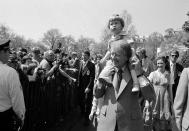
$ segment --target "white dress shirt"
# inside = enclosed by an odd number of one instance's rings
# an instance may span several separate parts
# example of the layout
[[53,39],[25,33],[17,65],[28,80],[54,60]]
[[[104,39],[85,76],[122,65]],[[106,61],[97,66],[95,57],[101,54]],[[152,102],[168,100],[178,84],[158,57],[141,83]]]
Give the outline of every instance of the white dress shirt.
[[175,76],[174,77],[175,73],[176,64],[170,61],[170,72],[171,70],[170,77],[170,84],[174,84],[174,80]]
[[85,61],[83,61],[83,70],[87,64],[89,60]]
[[3,64],[0,60],[0,112],[3,112],[11,108],[12,107],[14,111],[20,119],[24,120],[25,110],[25,106],[23,93],[19,78],[18,74],[17,73],[14,69],[10,67],[5,64]]

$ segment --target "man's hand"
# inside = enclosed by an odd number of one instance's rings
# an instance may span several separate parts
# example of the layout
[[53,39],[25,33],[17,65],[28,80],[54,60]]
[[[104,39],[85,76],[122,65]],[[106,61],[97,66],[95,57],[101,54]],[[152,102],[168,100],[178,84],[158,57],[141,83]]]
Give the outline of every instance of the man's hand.
[[56,64],[52,67],[54,71],[58,68],[59,68],[61,67],[57,64]]
[[74,71],[72,72],[76,72],[79,71],[75,68],[71,69]]
[[94,118],[95,113],[94,115],[94,113],[90,113],[89,118],[89,119],[91,122]]
[[22,129],[24,125],[24,120],[21,120],[21,124],[18,131]]
[[91,90],[92,89],[86,88],[85,91],[85,93],[89,93]]
[[71,78],[71,79],[75,84],[76,80],[75,78]]
[[73,81],[75,84],[76,80],[76,79],[72,77],[70,77],[69,79],[70,85]]

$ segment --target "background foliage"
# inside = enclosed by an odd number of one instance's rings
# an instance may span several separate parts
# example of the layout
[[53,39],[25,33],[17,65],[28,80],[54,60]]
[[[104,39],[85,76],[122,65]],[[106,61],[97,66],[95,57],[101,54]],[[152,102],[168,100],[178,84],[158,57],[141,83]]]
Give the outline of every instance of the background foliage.
[[[72,36],[70,35],[64,35],[60,30],[55,28],[47,30],[43,35],[43,36],[40,40],[36,41],[35,41],[31,39],[25,39],[25,37],[17,34],[12,31],[8,26],[1,24],[0,27],[0,38],[10,39],[12,40],[11,45],[11,47],[17,49],[21,47],[23,47],[29,50],[30,51],[33,47],[37,47],[41,48],[42,51],[45,51],[49,49],[54,49],[59,48],[69,54],[74,51],[78,53],[80,55],[84,50],[88,50],[91,52],[92,56],[97,56],[95,55],[100,54],[104,55],[106,53],[107,49],[107,45],[111,35],[107,27],[107,24],[102,30],[101,37],[99,42],[96,42],[94,39],[82,36],[77,40]],[[189,53],[188,49],[189,45],[189,33],[184,32],[181,30],[175,30],[172,28],[165,29],[164,35],[158,32],[153,32],[148,36],[141,36],[137,35],[137,32],[134,25],[132,23],[132,17],[125,9],[120,15],[124,20],[125,24],[124,31],[127,32],[128,38],[132,38],[134,41],[133,46],[135,49],[140,46],[145,48],[147,52],[147,54],[153,61],[157,55],[169,55],[169,53],[172,49],[176,49],[180,52],[180,56],[179,60],[185,67],[189,67]],[[108,25],[108,20],[107,23]]]

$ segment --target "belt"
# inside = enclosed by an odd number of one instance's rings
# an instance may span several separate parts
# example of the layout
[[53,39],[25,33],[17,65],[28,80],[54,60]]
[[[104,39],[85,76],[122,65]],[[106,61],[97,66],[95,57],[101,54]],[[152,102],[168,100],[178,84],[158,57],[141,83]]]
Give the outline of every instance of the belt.
[[0,112],[0,118],[2,118],[11,117],[15,115],[15,114],[12,108],[9,109],[3,112]]
[[[3,124],[3,128],[4,127],[7,129],[13,129],[10,131],[15,130],[17,130],[21,125],[21,121],[17,116],[13,110],[12,108],[9,109],[3,112],[0,112],[0,124]],[[1,126],[0,128],[1,130]]]

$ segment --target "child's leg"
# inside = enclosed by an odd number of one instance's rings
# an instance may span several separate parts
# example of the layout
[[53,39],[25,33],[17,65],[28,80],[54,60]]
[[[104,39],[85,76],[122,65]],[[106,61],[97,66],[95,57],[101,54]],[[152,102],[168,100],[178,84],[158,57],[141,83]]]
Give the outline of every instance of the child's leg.
[[139,63],[139,60],[135,57],[133,56],[130,60],[129,69],[130,67],[131,76],[133,80],[133,87],[132,92],[138,92],[139,90],[139,80],[138,82],[137,74],[135,70],[136,65],[140,64]]
[[133,85],[132,92],[138,92],[140,90],[139,87],[139,83],[136,72],[134,69],[131,69],[131,76],[133,80]]
[[98,101],[94,96],[93,98],[91,111],[89,116],[89,120],[92,120],[94,116],[95,112],[96,113]]
[[112,74],[113,76],[114,72],[115,69],[113,65],[112,66],[110,62],[107,62],[106,67],[105,65],[104,69],[102,69],[101,73],[99,75],[99,79],[104,79],[106,82],[111,83],[112,79]]

